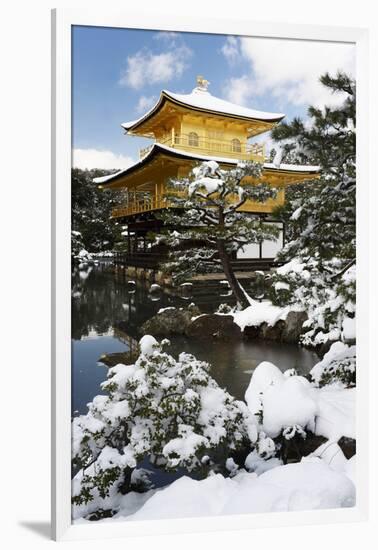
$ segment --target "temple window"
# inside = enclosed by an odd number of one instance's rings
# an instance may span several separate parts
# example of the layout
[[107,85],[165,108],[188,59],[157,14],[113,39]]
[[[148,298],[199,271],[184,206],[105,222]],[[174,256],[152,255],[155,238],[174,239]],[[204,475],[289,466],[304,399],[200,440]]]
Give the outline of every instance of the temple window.
[[196,147],[198,147],[199,143],[198,134],[194,132],[190,132],[189,135],[189,146]]
[[240,140],[235,138],[231,141],[232,151],[235,152],[241,152],[241,144]]

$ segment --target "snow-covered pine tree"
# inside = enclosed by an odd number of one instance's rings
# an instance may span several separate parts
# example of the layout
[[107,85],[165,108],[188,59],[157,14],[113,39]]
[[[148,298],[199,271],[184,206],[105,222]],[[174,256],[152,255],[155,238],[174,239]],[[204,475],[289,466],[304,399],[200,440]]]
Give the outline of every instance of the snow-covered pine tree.
[[[335,339],[342,337],[343,325],[346,318],[354,317],[355,289],[355,278],[353,273],[356,253],[355,215],[356,182],[355,159],[356,86],[354,80],[344,73],[338,73],[334,78],[327,73],[320,78],[323,85],[342,96],[338,106],[320,108],[309,107],[309,123],[296,118],[289,124],[283,123],[272,130],[272,137],[289,150],[291,155],[295,155],[298,163],[318,163],[321,168],[321,179],[317,183],[309,182],[290,195],[284,207],[277,212],[278,217],[288,220],[290,240],[278,256],[280,260],[287,263],[287,267],[279,268],[273,279],[271,299],[279,305],[300,302],[308,312],[311,319],[306,323],[309,330],[305,338],[307,343],[321,343],[331,335]],[[283,292],[283,283],[287,286]]]
[[328,73],[320,78],[321,83],[336,93],[340,93],[345,97],[339,106],[321,108],[309,107],[308,114],[310,119],[308,124],[297,118],[290,123],[283,123],[272,129],[272,136],[276,141],[284,143],[284,148],[289,145],[291,155],[295,154],[298,163],[319,164],[321,168],[322,178],[312,193],[313,183],[307,184],[308,193],[303,198],[297,197],[290,206],[293,210],[291,220],[298,230],[298,238],[290,241],[281,254],[281,259],[290,260],[302,250],[325,261],[335,257],[343,259],[345,264],[355,259],[355,154],[356,135],[355,131],[356,111],[356,91],[355,82],[344,73],[338,73],[334,79]]
[[210,365],[186,353],[181,353],[177,360],[163,350],[164,340],[161,345],[151,336],[146,335],[140,341],[141,354],[134,365],[119,365],[108,370],[108,378],[101,386],[106,395],[98,395],[89,405],[88,414],[73,418],[73,465],[77,472],[73,481],[73,502],[76,507],[92,502],[94,511],[110,506],[117,497],[134,489],[134,482],[140,478],[135,476],[137,464],[144,458],[167,470],[175,470],[180,467],[186,467],[189,471],[204,468],[204,464],[212,464],[212,456],[223,446],[226,458],[229,453],[243,445],[253,447],[257,440],[257,422],[244,403],[236,400],[216,383],[209,373]]
[[82,247],[89,252],[99,252],[111,250],[116,242],[121,239],[121,228],[110,219],[111,209],[120,202],[120,193],[109,193],[100,191],[92,179],[115,172],[112,170],[101,170],[97,169],[87,170],[83,170],[73,167],[71,175],[72,222],[72,228],[74,232],[72,243],[73,251],[77,250],[77,233],[81,234]]
[[247,308],[250,304],[246,293],[235,276],[231,262],[232,255],[249,243],[259,243],[266,239],[275,240],[278,231],[269,224],[264,223],[261,218],[238,210],[248,200],[263,202],[276,195],[276,190],[266,184],[259,182],[262,170],[261,164],[256,162],[241,162],[232,170],[222,170],[215,161],[207,161],[196,167],[188,178],[169,181],[166,198],[170,205],[161,215],[166,228],[165,232],[159,237],[169,248],[170,252],[168,261],[163,268],[172,275],[174,282],[182,281],[195,274],[218,271],[223,271],[236,300],[238,307]]

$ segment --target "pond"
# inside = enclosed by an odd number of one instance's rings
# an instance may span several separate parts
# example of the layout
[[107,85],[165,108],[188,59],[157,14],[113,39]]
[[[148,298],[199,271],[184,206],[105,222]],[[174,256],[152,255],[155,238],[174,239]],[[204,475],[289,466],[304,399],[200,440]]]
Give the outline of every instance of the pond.
[[[106,378],[108,368],[101,362],[101,358],[122,352],[128,352],[134,340],[140,338],[139,329],[142,323],[155,314],[162,308],[171,306],[182,307],[188,305],[188,296],[182,297],[161,291],[150,293],[149,287],[127,281],[122,271],[115,271],[112,264],[103,262],[95,266],[84,265],[74,270],[72,286],[72,414],[86,414],[88,402],[101,392],[100,385]],[[208,361],[211,365],[211,373],[220,386],[225,388],[238,399],[242,399],[254,369],[261,361],[266,360],[275,364],[283,371],[290,368],[296,368],[299,373],[306,374],[319,359],[315,353],[295,345],[262,341],[238,341],[232,342],[210,341],[202,342],[182,337],[171,338],[171,352],[175,357],[182,351],[190,352],[199,359]],[[220,283],[219,287],[213,285],[209,288],[203,287],[194,290],[190,299],[204,312],[212,312],[222,303],[226,301],[232,304],[232,297],[225,293]],[[156,486],[163,485],[171,481],[180,474],[159,474],[153,478]]]

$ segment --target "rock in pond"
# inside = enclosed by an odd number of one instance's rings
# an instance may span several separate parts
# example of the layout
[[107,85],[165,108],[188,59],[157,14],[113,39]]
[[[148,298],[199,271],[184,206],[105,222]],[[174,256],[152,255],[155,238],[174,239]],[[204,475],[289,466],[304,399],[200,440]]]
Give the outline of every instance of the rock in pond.
[[282,334],[284,330],[285,326],[285,322],[283,320],[279,320],[275,325],[271,326],[266,323],[262,323],[260,326],[260,332],[259,337],[266,340],[274,341],[278,341],[278,342],[282,341]]
[[279,320],[273,325],[269,325],[265,322],[262,323],[256,326],[247,326],[244,328],[243,335],[245,339],[260,339],[288,343],[298,343],[301,335],[304,331],[303,324],[308,318],[306,312],[302,312],[290,311],[285,320]]
[[186,331],[187,336],[199,339],[206,339],[215,338],[223,340],[233,340],[242,338],[242,333],[240,328],[234,321],[233,317],[230,315],[204,314],[192,321]]
[[284,322],[284,327],[281,336],[281,341],[287,343],[297,343],[301,335],[304,331],[303,328],[303,324],[308,318],[307,313],[303,311],[290,311],[287,316]]
[[172,335],[181,335],[185,334],[187,329],[192,322],[192,318],[201,314],[199,308],[193,304],[191,304],[186,308],[182,308],[168,307],[161,310],[154,316],[146,321],[140,328],[140,332],[144,335],[148,334],[154,336],[168,337]]

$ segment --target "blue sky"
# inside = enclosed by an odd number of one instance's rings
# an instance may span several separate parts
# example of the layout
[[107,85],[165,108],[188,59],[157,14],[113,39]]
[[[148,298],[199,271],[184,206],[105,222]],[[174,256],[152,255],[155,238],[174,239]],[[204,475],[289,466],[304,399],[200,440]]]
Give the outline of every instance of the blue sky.
[[73,151],[74,165],[84,168],[123,168],[138,158],[138,149],[146,144],[147,140],[124,135],[120,123],[137,118],[150,108],[163,88],[180,93],[189,93],[194,87],[197,74],[203,74],[210,82],[209,91],[216,96],[257,109],[286,113],[288,119],[297,116],[305,117],[308,104],[324,105],[339,100],[324,91],[318,81],[318,76],[327,70],[333,73],[338,68],[354,74],[354,46],[341,44],[289,41],[189,33],[170,33],[155,31],[90,27],[73,27]]

